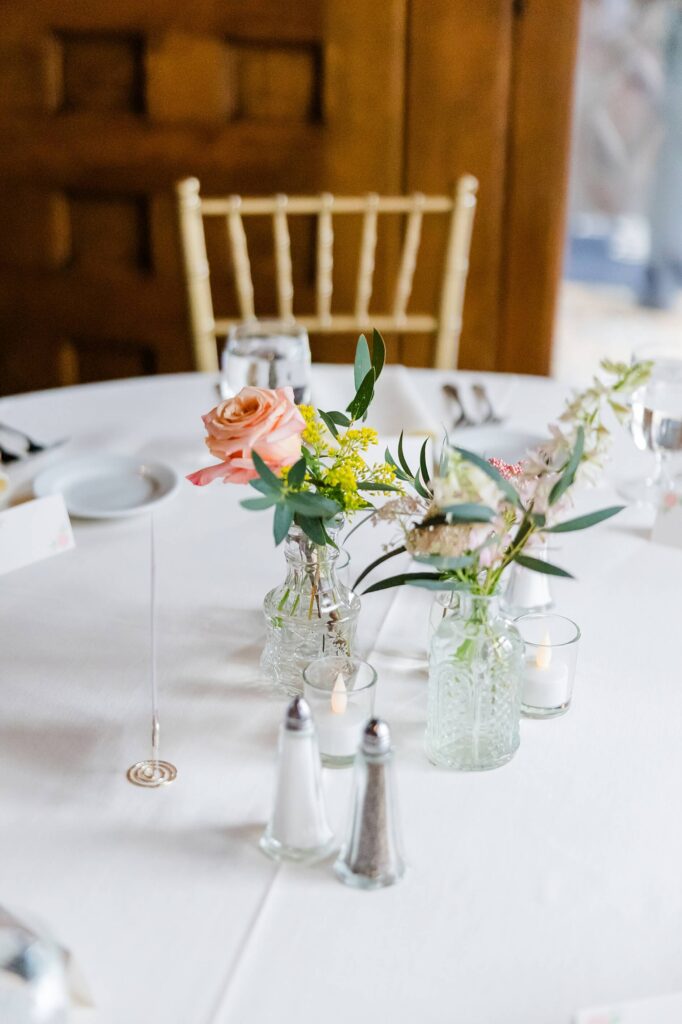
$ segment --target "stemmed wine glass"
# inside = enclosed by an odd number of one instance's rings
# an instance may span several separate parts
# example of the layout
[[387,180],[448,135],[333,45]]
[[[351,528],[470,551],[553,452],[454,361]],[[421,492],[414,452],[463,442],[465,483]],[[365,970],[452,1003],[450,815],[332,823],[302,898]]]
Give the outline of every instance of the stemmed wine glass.
[[655,363],[652,379],[634,392],[631,398],[631,430],[636,446],[641,450],[650,450],[655,454],[656,465],[654,474],[650,478],[625,481],[619,489],[625,498],[633,502],[658,506],[664,495],[675,491],[677,485],[670,472],[669,461],[672,453],[682,451],[682,361],[678,377],[675,372],[657,374]]

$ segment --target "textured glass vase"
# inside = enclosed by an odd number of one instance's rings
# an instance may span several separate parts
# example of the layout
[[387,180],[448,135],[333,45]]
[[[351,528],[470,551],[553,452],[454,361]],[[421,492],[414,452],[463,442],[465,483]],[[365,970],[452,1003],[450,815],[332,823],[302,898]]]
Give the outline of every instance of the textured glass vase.
[[[264,602],[267,636],[260,667],[281,692],[294,696],[303,692],[302,670],[313,660],[324,655],[352,655],[361,601],[338,576],[337,567],[340,551],[330,545],[320,546],[312,542],[299,527],[293,525],[285,541],[286,579],[267,594]],[[338,524],[327,531],[334,538],[339,529]]]
[[447,606],[443,604],[440,619],[432,635],[430,650],[426,751],[429,758],[436,765],[465,771],[493,769],[509,761],[518,747],[523,657],[523,645],[520,635],[502,609],[498,598],[472,595],[467,592],[457,592]]

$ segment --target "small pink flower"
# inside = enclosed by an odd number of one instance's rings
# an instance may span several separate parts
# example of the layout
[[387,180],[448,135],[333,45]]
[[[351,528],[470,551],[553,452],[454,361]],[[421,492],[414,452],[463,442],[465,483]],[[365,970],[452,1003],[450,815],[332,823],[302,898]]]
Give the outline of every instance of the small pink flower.
[[220,404],[203,417],[207,433],[205,443],[214,456],[223,461],[191,474],[186,478],[195,485],[202,486],[220,478],[223,482],[245,483],[257,477],[251,454],[254,450],[274,473],[294,464],[301,456],[301,435],[307,425],[293,400],[293,390],[289,386],[273,390],[246,386],[234,397]]
[[523,462],[518,462],[515,464],[509,464],[498,458],[493,457],[487,460],[500,474],[504,479],[511,479],[520,475],[523,473]]
[[664,506],[669,509],[675,508],[678,501],[676,493],[669,492],[664,495],[663,502]]

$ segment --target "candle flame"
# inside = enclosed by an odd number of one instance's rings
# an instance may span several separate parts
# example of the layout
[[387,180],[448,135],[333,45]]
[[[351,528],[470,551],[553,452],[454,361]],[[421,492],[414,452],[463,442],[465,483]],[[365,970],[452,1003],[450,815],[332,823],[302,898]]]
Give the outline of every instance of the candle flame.
[[345,714],[348,702],[347,689],[343,675],[340,671],[336,678],[332,689],[331,700],[331,709],[334,714]]
[[545,630],[542,645],[538,647],[535,660],[537,668],[542,670],[546,669],[550,666],[552,658],[551,641],[548,630]]

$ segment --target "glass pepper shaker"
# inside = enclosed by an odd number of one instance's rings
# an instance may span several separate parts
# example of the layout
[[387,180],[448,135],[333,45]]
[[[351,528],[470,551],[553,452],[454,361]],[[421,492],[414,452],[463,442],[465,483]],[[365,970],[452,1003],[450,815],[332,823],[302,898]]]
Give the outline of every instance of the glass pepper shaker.
[[344,884],[363,889],[376,889],[395,884],[403,877],[405,870],[396,811],[393,772],[393,753],[389,727],[382,719],[372,718],[366,724],[356,760],[352,808],[348,837],[334,866],[337,876]]

